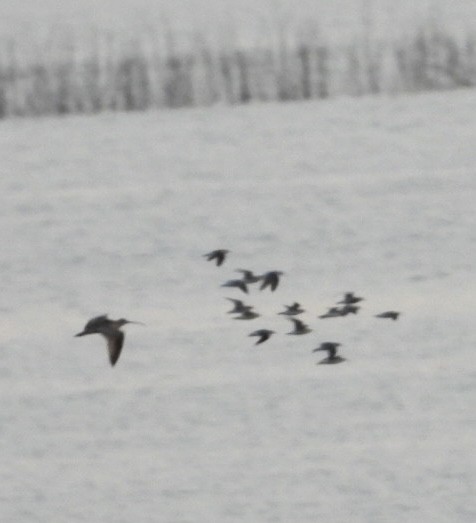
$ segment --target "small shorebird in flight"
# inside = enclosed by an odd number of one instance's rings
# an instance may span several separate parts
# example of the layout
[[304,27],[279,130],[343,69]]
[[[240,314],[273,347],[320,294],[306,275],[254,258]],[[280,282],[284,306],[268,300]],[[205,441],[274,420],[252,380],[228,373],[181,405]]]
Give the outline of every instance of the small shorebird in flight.
[[229,314],[242,313],[248,310],[251,310],[253,307],[249,305],[246,305],[242,300],[230,298],[226,298],[234,304],[234,308],[232,310],[228,311]]
[[400,314],[399,312],[393,311],[387,311],[376,315],[375,317],[380,318],[391,319],[395,321],[396,320],[397,320]]
[[283,315],[292,316],[300,314],[304,312],[306,312],[305,311],[298,302],[295,302],[291,305],[284,305],[285,309],[284,311],[277,313]]
[[74,336],[78,337],[91,334],[100,334],[106,338],[110,362],[113,367],[118,360],[122,350],[125,335],[120,329],[123,325],[131,323],[144,325],[142,323],[128,320],[122,318],[117,320],[112,320],[107,317],[107,315],[102,315],[89,320],[82,331]]
[[256,275],[250,270],[240,269],[236,269],[236,272],[239,272],[243,274],[242,280],[247,284],[250,284],[255,283],[261,280],[261,276]]
[[363,300],[364,298],[356,296],[355,296],[353,292],[348,292],[344,294],[344,299],[338,302],[346,305],[351,305],[359,302]]
[[249,336],[255,336],[259,337],[259,338],[255,344],[256,345],[264,342],[269,339],[274,332],[273,330],[265,329],[259,329],[249,334]]
[[342,311],[342,310],[337,307],[333,307],[329,308],[328,312],[324,314],[319,316],[319,318],[323,319],[328,318],[332,318],[339,317],[343,316]]
[[214,260],[216,261],[216,265],[218,266],[222,265],[225,260],[226,256],[230,251],[226,249],[217,249],[208,253],[203,255],[203,256],[207,258],[208,261],[212,261]]
[[242,312],[240,316],[237,316],[233,319],[242,320],[249,320],[254,319],[260,316],[257,312],[251,311],[252,307],[248,308]]
[[260,286],[260,290],[262,290],[269,286],[272,292],[273,291],[278,287],[279,281],[280,276],[284,274],[282,271],[269,271],[261,276],[261,278],[262,282]]
[[328,351],[328,357],[317,363],[319,364],[333,364],[340,363],[347,360],[342,357],[337,355],[337,349],[342,344],[334,342],[323,342],[320,346],[314,349],[313,352],[322,351]]
[[288,319],[294,323],[294,330],[286,334],[295,335],[302,335],[308,333],[312,331],[307,325],[300,320],[295,318],[290,318]]
[[349,314],[357,314],[358,311],[360,307],[356,305],[350,304],[345,304],[339,309],[341,316],[345,316]]
[[231,279],[233,280],[229,280],[220,286],[225,287],[234,287],[238,288],[244,292],[244,293],[248,293],[248,290],[247,285],[243,280],[237,279]]

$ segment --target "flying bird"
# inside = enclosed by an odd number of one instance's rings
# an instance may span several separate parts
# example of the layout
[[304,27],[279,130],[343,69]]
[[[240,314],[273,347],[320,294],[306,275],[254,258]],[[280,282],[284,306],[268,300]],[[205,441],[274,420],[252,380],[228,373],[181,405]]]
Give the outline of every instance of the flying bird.
[[339,301],[338,303],[346,304],[347,305],[351,305],[359,302],[363,300],[364,298],[356,296],[355,296],[353,292],[348,292],[344,294],[344,296],[343,300]]
[[247,284],[250,284],[255,283],[261,280],[261,276],[256,275],[250,270],[240,269],[236,269],[235,273],[236,272],[239,272],[243,274],[242,280]]
[[360,308],[359,306],[351,304],[345,304],[339,309],[341,316],[345,316],[349,314],[357,314],[357,313]]
[[286,334],[295,335],[302,335],[308,333],[312,331],[307,325],[300,320],[295,318],[290,318],[288,319],[294,323],[294,330]]
[[249,334],[249,336],[255,336],[259,337],[259,338],[255,344],[256,345],[264,342],[269,339],[274,332],[273,330],[265,329],[259,329]]
[[328,351],[328,357],[318,362],[318,364],[333,364],[340,363],[347,360],[337,354],[337,349],[342,344],[334,342],[323,342],[320,346],[314,349],[313,352],[320,351]]
[[227,312],[230,314],[241,313],[247,310],[251,310],[253,306],[247,305],[242,301],[242,300],[230,298],[226,298],[234,304],[234,308],[231,310]]
[[113,367],[118,360],[122,350],[125,335],[120,329],[123,325],[131,323],[144,325],[142,323],[128,320],[122,318],[117,320],[112,320],[107,317],[107,315],[102,315],[89,320],[82,331],[74,336],[78,337],[91,334],[100,334],[106,338],[110,362]]
[[328,318],[332,318],[339,317],[343,316],[342,311],[340,308],[336,307],[333,307],[329,308],[328,312],[324,314],[319,316],[319,318],[323,319]]
[[273,291],[278,287],[279,281],[280,276],[284,274],[282,271],[269,271],[261,276],[261,278],[262,282],[260,286],[260,290],[262,290],[269,286],[272,292]]
[[399,312],[393,311],[387,311],[376,315],[375,317],[380,318],[391,319],[395,321],[396,320],[397,320],[400,314]]
[[284,305],[285,309],[284,311],[277,313],[283,315],[292,316],[300,314],[304,312],[306,312],[305,311],[298,302],[296,302],[291,305]]
[[217,249],[208,253],[203,255],[203,256],[207,258],[208,261],[212,261],[214,260],[216,261],[216,265],[218,266],[222,265],[225,260],[226,256],[230,251],[226,249]]
[[237,279],[231,279],[233,280],[229,280],[220,286],[225,287],[231,287],[238,288],[244,292],[244,293],[248,293],[248,290],[247,285],[243,280]]
[[240,316],[237,316],[233,319],[242,320],[249,320],[254,319],[260,316],[259,314],[251,310],[253,308],[251,307],[248,309],[243,311]]

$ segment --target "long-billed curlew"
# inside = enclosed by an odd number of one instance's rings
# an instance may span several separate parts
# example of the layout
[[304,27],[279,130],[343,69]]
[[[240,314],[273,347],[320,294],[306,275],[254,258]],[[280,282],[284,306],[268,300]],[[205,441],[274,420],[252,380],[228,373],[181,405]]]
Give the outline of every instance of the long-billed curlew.
[[110,362],[113,367],[118,360],[124,343],[124,333],[119,329],[124,325],[130,323],[140,324],[143,325],[142,323],[128,320],[122,318],[117,320],[112,320],[107,317],[107,315],[102,315],[89,320],[82,331],[74,336],[78,337],[91,334],[102,334],[106,339]]

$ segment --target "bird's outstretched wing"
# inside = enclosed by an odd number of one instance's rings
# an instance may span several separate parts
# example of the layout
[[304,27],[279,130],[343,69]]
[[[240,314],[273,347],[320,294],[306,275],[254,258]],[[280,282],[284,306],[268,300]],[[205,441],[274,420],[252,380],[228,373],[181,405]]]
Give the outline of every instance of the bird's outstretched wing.
[[121,353],[124,342],[125,335],[122,331],[118,330],[105,336],[107,341],[107,347],[108,349],[110,362],[113,367],[118,360]]

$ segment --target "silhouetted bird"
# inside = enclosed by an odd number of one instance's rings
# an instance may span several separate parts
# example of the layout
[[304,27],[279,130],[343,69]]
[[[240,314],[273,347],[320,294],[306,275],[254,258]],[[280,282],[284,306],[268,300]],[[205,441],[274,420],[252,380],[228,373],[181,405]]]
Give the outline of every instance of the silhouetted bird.
[[296,302],[291,305],[284,305],[285,309],[284,311],[277,313],[280,314],[290,316],[297,315],[302,313],[306,311],[300,306],[301,305],[297,302]]
[[222,265],[225,260],[226,256],[230,251],[226,249],[217,249],[203,255],[203,256],[207,258],[208,261],[212,261],[214,260],[216,261],[216,265],[218,266]]
[[234,304],[234,308],[232,310],[228,311],[229,314],[240,313],[241,313],[247,310],[251,310],[253,307],[249,305],[244,304],[244,302],[238,299],[229,298],[225,298],[230,301]]
[[255,275],[251,270],[237,269],[236,272],[239,272],[243,274],[243,280],[246,284],[250,284],[255,283],[261,280],[261,276]]
[[249,336],[255,336],[259,337],[259,338],[255,344],[256,345],[264,342],[269,339],[274,332],[273,330],[265,329],[259,329],[249,334]]
[[88,321],[83,330],[83,331],[75,335],[76,337],[92,334],[102,334],[106,339],[110,362],[113,367],[118,360],[122,350],[125,334],[119,329],[124,325],[130,323],[140,324],[142,323],[127,320],[122,318],[117,320],[112,320],[107,317],[107,315],[101,315]]
[[235,279],[231,279],[233,280],[229,280],[220,286],[225,287],[234,287],[238,288],[244,292],[244,293],[248,293],[248,289],[246,284],[243,280]]
[[346,359],[342,357],[337,355],[337,348],[342,344],[334,342],[323,342],[320,346],[313,350],[313,352],[320,351],[328,351],[328,357],[317,363],[319,364],[334,364],[346,361]]
[[269,286],[272,292],[273,291],[278,287],[279,281],[280,276],[284,274],[282,271],[270,271],[261,276],[261,278],[262,282],[260,286],[260,290],[262,290]]
[[338,302],[344,304],[349,305],[354,304],[363,300],[365,298],[355,296],[353,292],[349,292],[344,294],[344,299]]
[[336,307],[332,307],[330,308],[329,308],[328,312],[324,314],[319,316],[319,318],[323,319],[328,318],[342,317],[343,316],[342,311],[340,308]]
[[348,315],[349,314],[357,314],[357,313],[360,308],[360,307],[355,305],[349,304],[344,304],[339,310],[341,315],[344,316]]
[[395,321],[396,320],[397,320],[400,314],[399,312],[393,311],[387,311],[376,315],[375,317],[380,318],[391,319]]
[[251,310],[251,308],[242,312],[240,316],[237,316],[233,319],[244,320],[249,320],[254,319],[260,316],[259,314]]
[[308,333],[312,331],[309,327],[300,320],[295,318],[290,318],[288,319],[294,323],[294,330],[286,334],[296,335],[300,335]]

